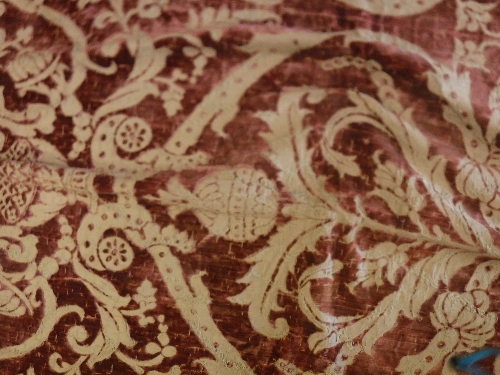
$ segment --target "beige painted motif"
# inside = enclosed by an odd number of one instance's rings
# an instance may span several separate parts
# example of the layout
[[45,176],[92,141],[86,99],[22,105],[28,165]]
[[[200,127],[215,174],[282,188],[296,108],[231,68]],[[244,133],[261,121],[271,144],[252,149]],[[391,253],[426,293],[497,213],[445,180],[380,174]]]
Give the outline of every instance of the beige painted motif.
[[[0,29],[0,273],[0,325],[27,330],[18,336],[11,329],[0,342],[0,364],[23,363],[17,374],[34,375],[46,371],[74,375],[118,367],[135,374],[176,375],[204,372],[213,375],[276,373],[314,375],[355,374],[368,356],[377,363],[379,351],[395,349],[392,370],[406,375],[438,372],[454,374],[446,363],[452,355],[497,343],[496,283],[499,275],[500,179],[499,159],[500,87],[493,54],[500,47],[496,3],[461,0],[332,1],[333,6],[364,11],[362,17],[386,16],[388,30],[374,31],[360,23],[345,29],[288,29],[288,22],[299,22],[302,10],[283,0],[249,0],[206,6],[203,2],[163,0],[77,0],[67,3],[45,0],[0,0],[0,17],[26,16],[34,25],[4,22]],[[448,51],[438,51],[391,26],[422,15],[435,15],[434,7],[453,11]],[[428,322],[417,349],[386,347],[404,323]],[[398,63],[406,58],[416,60],[407,73]],[[59,44],[47,43],[44,37],[56,38]],[[103,81],[102,91],[90,86]],[[480,91],[487,101],[475,97]]]

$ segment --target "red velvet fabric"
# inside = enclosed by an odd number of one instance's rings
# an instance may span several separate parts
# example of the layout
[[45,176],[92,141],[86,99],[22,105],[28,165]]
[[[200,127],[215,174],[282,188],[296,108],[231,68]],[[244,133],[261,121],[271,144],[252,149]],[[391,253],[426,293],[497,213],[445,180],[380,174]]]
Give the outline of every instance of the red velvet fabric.
[[[1,374],[186,374],[302,374],[306,375],[367,374],[456,374],[449,364],[450,356],[498,343],[497,314],[499,308],[500,146],[498,138],[500,115],[500,9],[496,2],[479,0],[227,0],[1,0],[0,7],[0,362]],[[485,367],[500,374],[500,362],[488,361]]]

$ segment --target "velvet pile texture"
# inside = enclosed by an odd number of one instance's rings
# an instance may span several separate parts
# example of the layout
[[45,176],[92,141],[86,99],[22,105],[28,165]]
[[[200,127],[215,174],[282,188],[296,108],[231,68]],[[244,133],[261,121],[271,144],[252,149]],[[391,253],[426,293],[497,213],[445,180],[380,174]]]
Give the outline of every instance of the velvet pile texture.
[[[487,0],[0,0],[0,373],[5,375],[86,374],[163,375],[352,375],[357,374],[454,375],[450,357],[500,343],[497,318],[500,307],[500,3]],[[483,366],[500,375],[500,360],[489,359]]]

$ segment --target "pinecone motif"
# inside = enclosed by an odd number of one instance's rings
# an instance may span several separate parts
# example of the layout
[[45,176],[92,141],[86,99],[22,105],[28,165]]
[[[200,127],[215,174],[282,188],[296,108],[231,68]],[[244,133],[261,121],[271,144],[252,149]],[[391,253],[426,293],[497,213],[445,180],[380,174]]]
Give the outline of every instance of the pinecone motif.
[[23,160],[28,156],[30,147],[28,142],[23,140],[15,142],[5,153],[0,155],[0,213],[2,217],[7,224],[14,224],[22,218],[32,202],[36,193],[36,185],[32,177],[31,162],[23,163]]
[[159,196],[161,202],[169,205],[169,215],[175,218],[179,213],[188,210],[192,210],[202,224],[214,235],[219,236],[231,241],[241,242],[254,241],[259,237],[268,234],[274,226],[278,208],[279,195],[275,183],[268,178],[263,172],[246,167],[222,170],[213,173],[199,181],[192,194],[175,178],[170,181],[166,191],[160,191]]

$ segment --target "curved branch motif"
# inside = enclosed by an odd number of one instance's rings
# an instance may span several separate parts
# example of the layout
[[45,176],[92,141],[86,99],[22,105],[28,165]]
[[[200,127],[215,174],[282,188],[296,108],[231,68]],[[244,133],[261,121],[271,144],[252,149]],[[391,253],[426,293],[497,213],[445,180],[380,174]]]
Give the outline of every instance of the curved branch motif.
[[216,361],[206,358],[197,360],[212,374],[231,374],[235,372],[250,375],[254,373],[248,365],[242,360],[240,355],[222,334],[211,318],[209,307],[210,297],[208,289],[204,286],[201,279],[203,273],[192,276],[189,285],[185,281],[179,260],[173,255],[168,245],[154,245],[148,248],[148,252],[152,255],[161,274],[183,317],[188,323],[198,338],[216,359]]
[[330,253],[322,264],[311,266],[303,272],[298,281],[299,288],[298,293],[298,304],[302,311],[313,324],[320,329],[322,329],[326,326],[333,326],[336,324],[348,323],[357,319],[361,318],[361,316],[347,317],[338,317],[322,312],[315,303],[310,291],[311,283],[317,280],[327,278],[333,280],[334,274],[338,273],[343,268],[343,264],[339,261],[331,258]]
[[[480,254],[477,250],[477,243],[491,255],[497,256],[499,252],[495,245],[488,230],[465,211],[461,203],[452,203],[453,193],[444,175],[442,158],[429,156],[429,146],[425,137],[412,122],[411,112],[405,111],[395,98],[393,89],[379,87],[382,103],[365,94],[350,91],[348,95],[355,106],[341,110],[333,115],[325,127],[324,140],[321,147],[325,159],[337,168],[340,174],[358,175],[353,158],[347,159],[338,153],[332,152],[330,148],[340,131],[351,124],[360,122],[372,125],[397,141],[409,165],[417,172],[441,211],[449,217],[455,230],[463,242],[454,242],[435,227],[433,235],[419,220],[421,233],[415,233],[387,226],[367,217],[358,203],[359,217],[342,211],[338,205],[327,206],[327,210],[339,210],[353,228],[347,239],[351,242],[358,230],[366,225],[373,230],[395,234],[431,245],[450,246],[452,249],[441,249],[433,256],[420,261],[411,267],[401,283],[398,291],[388,296],[366,317],[333,317],[323,315],[307,297],[307,291],[301,291],[302,309],[305,315],[323,331],[312,335],[309,340],[310,348],[316,353],[327,348],[346,343],[362,335],[362,347],[368,354],[376,341],[395,325],[400,313],[412,318],[417,316],[423,303],[437,292],[439,281],[447,283],[457,270],[473,263]],[[309,190],[309,186],[321,186],[317,184],[311,184],[299,174],[287,176],[291,171],[285,159],[297,161],[297,171],[310,164],[302,155],[307,155],[303,146],[293,138],[305,140],[308,134],[302,129],[300,112],[285,100],[292,98],[292,94],[283,94],[278,104],[279,116],[271,112],[260,115],[274,132],[264,136],[271,148],[270,158],[280,170],[280,178],[286,186],[289,182],[294,188],[292,193],[298,202],[308,201],[305,197],[315,200],[316,204],[309,202],[308,206],[320,207],[325,202]],[[231,298],[233,302],[250,305],[249,317],[254,329],[270,337],[280,338],[286,336],[284,321],[278,319],[273,326],[266,319],[271,310],[279,311],[279,306],[273,304],[278,292],[286,292],[285,283],[287,273],[281,274],[282,269],[276,262],[268,263],[274,256],[285,256],[272,247],[274,239],[282,245],[286,239],[279,237],[279,232],[270,239],[268,247],[247,260],[256,262],[246,277],[240,281],[251,284],[242,294]],[[370,69],[375,82],[392,82],[391,78],[380,70],[376,64],[371,64]],[[295,207],[284,207],[283,212],[293,217],[299,212],[297,203]],[[290,251],[291,263],[287,268],[293,270],[296,251]],[[415,180],[413,176],[408,186],[415,190]],[[261,278],[269,268],[274,272],[267,277]],[[321,217],[321,210],[315,210],[315,218]],[[293,220],[277,230],[285,230],[287,225],[292,225]],[[284,132],[286,121],[292,126]],[[305,186],[304,191],[298,191],[296,186]],[[266,268],[258,268],[266,260]],[[282,287],[273,289],[274,282]],[[251,275],[259,275],[259,282]],[[355,61],[360,67],[364,61]],[[255,295],[265,296],[256,300]],[[362,253],[367,255],[376,249]],[[287,120],[286,112],[292,113]],[[314,244],[315,240],[310,239],[310,244]],[[414,213],[413,220],[419,215]],[[337,326],[341,322],[345,327]]]
[[[282,210],[283,214],[290,217],[290,221],[278,228],[278,232],[270,238],[266,247],[245,260],[255,263],[245,277],[238,281],[249,285],[238,295],[228,298],[231,302],[249,306],[249,318],[254,329],[270,338],[284,338],[289,332],[288,322],[283,318],[279,318],[273,324],[269,320],[270,311],[281,311],[277,301],[279,293],[287,293],[286,281],[289,274],[293,273],[297,259],[305,250],[314,251],[316,243],[323,236],[330,236],[334,226],[343,223],[347,224],[356,221],[355,216],[342,209],[335,198],[324,190],[324,181],[317,178],[310,166],[311,151],[306,146],[308,130],[302,128],[302,121],[307,112],[299,107],[299,101],[303,96],[308,95],[308,101],[315,103],[323,98],[322,92],[309,88],[302,88],[284,93],[279,100],[277,112],[260,112],[258,116],[270,126],[270,131],[261,135],[269,144],[271,151],[269,157],[280,171],[279,177],[286,189],[295,199],[296,203],[285,206]],[[294,162],[295,168],[290,168],[290,160]]]
[[347,343],[357,337],[362,336],[362,348],[369,354],[374,343],[388,331],[393,328],[401,312],[408,317],[413,319],[417,317],[421,307],[431,296],[437,292],[440,281],[448,284],[452,276],[460,269],[473,263],[479,254],[450,249],[444,249],[439,251],[434,255],[421,260],[412,266],[400,284],[399,290],[387,296],[366,316],[348,325],[344,328],[324,327],[324,331],[312,334],[309,339],[309,347],[316,353],[324,349]]
[[[488,253],[498,256],[499,252],[494,245],[487,229],[468,215],[460,203],[456,204],[451,203],[452,192],[444,176],[443,159],[429,157],[429,148],[426,140],[411,121],[410,113],[404,113],[400,107],[395,111],[389,106],[382,104],[365,94],[350,91],[349,95],[351,100],[356,106],[341,110],[334,114],[327,124],[321,146],[324,157],[343,174],[357,175],[353,157],[349,160],[330,149],[334,142],[336,135],[344,128],[354,123],[363,123],[371,125],[397,140],[409,165],[422,176],[424,184],[439,207],[450,219],[457,233],[466,244],[455,243],[448,239],[435,237],[422,227],[423,232],[414,234],[402,231],[399,236],[443,244],[448,241],[448,246],[465,249],[472,252],[467,254],[460,250],[441,250],[433,257],[420,262],[413,266],[401,283],[398,292],[388,296],[367,316],[356,321],[356,317],[351,317],[345,328],[340,328],[318,321],[313,315],[309,316],[324,332],[311,335],[309,342],[310,348],[315,352],[346,342],[363,334],[362,347],[368,354],[375,341],[395,325],[400,312],[413,318],[418,314],[421,305],[437,291],[438,282],[432,278],[442,274],[444,283],[460,268],[472,263],[479,255],[474,245],[479,242]],[[352,241],[357,230],[369,221],[371,229],[395,234],[396,228],[384,228],[384,225],[368,218],[362,209],[358,208],[362,218],[348,237]],[[419,360],[408,358],[408,362],[402,361],[399,370],[413,372],[417,367],[406,368],[406,363],[416,364]],[[439,351],[446,350],[443,355],[453,350],[450,339],[446,341],[451,347],[441,345],[442,340],[435,336],[439,345]],[[434,367],[442,357],[428,361],[428,355],[423,352],[421,357],[426,359],[429,369]],[[308,317],[316,306],[312,305],[303,311]],[[340,64],[337,61],[327,68]],[[442,194],[431,194],[438,191]],[[340,317],[344,320],[350,317]],[[474,285],[480,284],[476,280]],[[414,294],[411,290],[419,293]]]
[[55,326],[63,316],[72,313],[77,313],[82,320],[84,316],[84,311],[79,307],[74,305],[70,305],[62,307],[57,307],[56,297],[53,292],[49,284],[45,278],[38,276],[31,281],[32,290],[32,294],[36,294],[38,290],[42,293],[44,303],[43,316],[36,333],[24,342],[20,344],[3,348],[0,349],[0,360],[2,360],[24,356],[45,343]]
[[[418,174],[422,182],[439,209],[449,218],[456,232],[464,242],[470,245],[479,243],[486,252],[496,256],[500,255],[500,250],[494,244],[488,229],[481,223],[472,218],[464,209],[461,202],[456,203],[452,202],[453,192],[445,176],[445,166],[446,160],[440,155],[433,156],[429,155],[429,146],[427,140],[412,121],[410,110],[405,110],[399,105],[394,106],[395,95],[390,95],[390,103],[380,102],[366,94],[349,91],[348,96],[355,106],[343,109],[335,113],[326,124],[324,139],[321,147],[326,159],[331,161],[333,165],[340,166],[336,160],[339,156],[333,155],[328,146],[333,144],[336,135],[344,128],[352,124],[360,122],[372,125],[397,141],[407,162]],[[393,80],[385,73],[381,72],[378,66],[372,64],[369,70],[372,74],[372,78],[379,88],[379,94],[390,92],[381,88],[380,81],[384,86]],[[330,69],[344,66],[337,61],[324,63],[324,67]],[[484,141],[480,144],[477,140],[474,144],[479,148],[485,145]],[[345,169],[339,168],[340,174],[345,173]],[[478,149],[474,148],[477,156]],[[468,85],[468,80],[463,82]]]
[[9,130],[14,135],[24,137],[34,137],[37,130],[44,134],[49,134],[53,132],[54,128],[53,124],[56,118],[54,109],[50,106],[46,104],[36,103],[38,104],[29,104],[26,110],[22,112],[12,112],[5,108],[4,87],[0,85],[0,128]]
[[[480,223],[471,218],[465,210],[460,202],[456,204],[448,199],[454,195],[444,175],[443,157],[430,157],[428,153],[429,147],[426,140],[416,127],[412,126],[398,118],[387,110],[378,102],[364,94],[360,94],[356,98],[374,115],[385,120],[383,123],[399,143],[409,164],[421,177],[423,182],[437,206],[448,216],[457,234],[468,244],[480,243],[485,251],[493,255],[500,255],[500,251],[493,243],[491,236],[486,228]],[[472,232],[474,238],[470,237]]]
[[[208,306],[210,300],[208,291],[201,281],[202,273],[192,277],[189,285],[185,282],[180,261],[170,252],[170,246],[174,246],[184,251],[190,251],[193,245],[186,235],[181,235],[172,225],[161,230],[159,226],[153,223],[150,214],[142,207],[129,201],[130,208],[126,211],[121,204],[107,204],[99,206],[95,213],[88,214],[82,222],[77,237],[80,253],[89,267],[98,270],[114,270],[102,255],[101,247],[103,234],[110,228],[122,229],[128,239],[141,248],[146,248],[153,257],[176,304],[182,315],[203,344],[208,348],[217,360],[216,361],[206,358],[199,360],[210,373],[229,373],[235,369],[246,374],[253,374],[252,370],[241,358],[239,354],[223,335],[213,321]],[[97,300],[103,326],[101,334],[94,341],[96,348],[88,362],[89,366],[114,354],[128,364],[135,368],[152,365],[161,359],[153,359],[149,362],[141,362],[131,358],[117,350],[121,344],[132,347],[134,343],[129,332],[129,327],[123,316],[136,315],[132,310],[121,310],[130,303],[130,296],[122,297],[109,281],[87,269],[75,258],[73,264],[75,272]],[[86,350],[78,349],[81,355],[86,355]],[[168,354],[168,349],[161,352]],[[105,253],[107,257],[111,253]]]
[[[434,270],[440,258],[451,260],[465,249],[471,252],[471,256],[463,256],[463,261],[472,262],[479,254],[474,246],[475,242],[469,234],[472,230],[476,241],[481,241],[488,252],[496,251],[486,230],[475,222],[465,213],[460,204],[454,207],[455,225],[466,245],[426,233],[414,233],[385,226],[363,215],[359,217],[342,210],[338,204],[328,204],[311,187],[319,188],[320,184],[311,182],[304,170],[310,164],[305,146],[307,132],[303,130],[301,122],[304,112],[299,112],[294,101],[307,91],[283,94],[278,104],[278,113],[264,113],[259,116],[268,123],[273,132],[264,135],[271,148],[270,158],[281,171],[279,177],[286,186],[293,186],[290,193],[307,207],[315,207],[314,219],[308,216],[298,203],[285,207],[282,212],[291,217],[291,221],[278,229],[278,233],[271,238],[267,247],[247,260],[256,263],[246,277],[239,281],[250,284],[242,294],[229,298],[233,302],[249,305],[249,317],[254,329],[269,337],[282,338],[289,332],[285,320],[279,319],[273,324],[267,320],[271,310],[280,311],[276,299],[279,292],[286,292],[286,277],[293,269],[298,255],[305,249],[313,247],[319,237],[326,236],[338,221],[354,226],[351,241],[357,230],[369,223],[370,229],[392,233],[419,241],[451,246],[457,249],[450,253],[443,250],[437,253],[435,258],[430,258],[427,263],[418,263],[410,270],[397,293],[389,296],[368,316],[356,321],[357,317],[343,317],[342,321],[349,322],[345,328],[328,327],[319,322],[324,333],[311,335],[310,348],[316,352],[361,335],[368,330],[363,339],[363,347],[367,353],[376,340],[395,325],[400,312],[414,318],[423,303],[437,291],[437,282],[426,285],[428,278],[444,272]],[[361,115],[363,119],[369,118],[373,119],[370,123],[396,139],[401,146],[404,154],[412,167],[430,178],[433,159],[429,160],[427,142],[421,133],[410,123],[408,117],[404,120],[367,95],[350,92],[350,98],[358,106],[336,113],[326,126],[327,143],[322,145],[324,152],[338,131],[334,126],[348,126]],[[425,284],[414,283],[412,272],[423,273],[428,267],[432,267],[420,278]],[[290,174],[289,159],[296,162],[298,174]],[[419,290],[418,299],[410,298],[409,290]],[[304,305],[308,315],[313,309]],[[451,267],[447,272],[456,272],[456,268]],[[288,233],[298,233],[292,237]],[[324,216],[324,222],[318,222]],[[443,267],[448,267],[446,260]],[[428,293],[421,293],[424,288]],[[462,263],[462,267],[470,263]],[[330,221],[332,216],[336,221]]]
[[87,69],[95,71],[101,74],[111,75],[115,73],[117,69],[116,63],[112,63],[109,67],[103,67],[91,61],[87,53],[87,38],[80,28],[68,17],[50,7],[27,0],[6,0],[10,3],[22,11],[30,13],[36,13],[44,18],[50,23],[55,25],[63,30],[68,37],[73,42],[72,59],[72,68],[73,72],[71,78],[68,82],[64,92],[66,96],[75,92],[85,80]]
[[[235,243],[252,242],[269,235],[266,245],[246,259],[251,269],[239,282],[246,284],[244,291],[228,300],[248,307],[248,318],[254,329],[268,338],[283,339],[289,334],[289,320],[280,314],[279,294],[293,294],[286,286],[302,253],[315,251],[321,238],[331,238],[338,229],[351,231],[341,239],[359,258],[356,280],[347,285],[351,294],[388,282],[398,287],[363,316],[334,316],[321,310],[310,290],[319,279],[334,279],[346,265],[328,255],[321,265],[311,265],[298,277],[297,306],[318,331],[309,337],[309,349],[315,353],[341,345],[336,361],[323,374],[341,373],[362,350],[369,354],[377,341],[396,325],[401,316],[416,320],[427,302],[462,269],[473,265],[481,257],[499,258],[500,252],[489,230],[500,226],[500,152],[495,145],[500,111],[498,87],[489,94],[493,114],[485,133],[475,118],[471,95],[471,75],[437,62],[424,49],[389,34],[360,29],[334,33],[299,32],[255,34],[248,44],[238,49],[249,57],[212,88],[168,140],[158,147],[152,126],[140,117],[123,113],[151,98],[161,100],[168,118],[178,114],[186,91],[179,81],[195,84],[217,52],[194,33],[203,31],[219,42],[222,32],[209,27],[219,19],[282,20],[278,14],[266,9],[236,10],[207,8],[198,15],[190,8],[187,25],[194,34],[171,32],[152,36],[137,21],[159,18],[167,2],[141,1],[126,12],[123,0],[109,0],[111,8],[97,15],[93,27],[104,28],[109,21],[122,28],[101,44],[102,56],[116,58],[123,45],[135,62],[129,75],[91,116],[83,108],[75,94],[91,70],[107,76],[117,72],[116,62],[104,67],[92,62],[87,52],[87,35],[68,17],[37,0],[7,0],[19,10],[42,17],[67,35],[72,43],[72,71],[66,83],[62,56],[24,48],[31,36],[27,27],[17,39],[1,46],[19,51],[9,72],[20,95],[28,91],[46,96],[51,104],[31,104],[22,112],[8,111],[0,97],[0,125],[15,136],[31,138],[53,133],[57,107],[74,121],[75,159],[90,140],[90,158],[95,169],[87,174],[67,171],[61,182],[57,172],[46,170],[21,186],[25,195],[18,194],[18,212],[5,217],[8,223],[32,227],[50,221],[59,211],[30,206],[38,193],[42,202],[62,207],[79,199],[91,208],[79,224],[75,245],[70,225],[60,217],[61,235],[56,253],[36,263],[36,249],[23,252],[14,247],[2,249],[26,265],[24,272],[0,273],[2,299],[15,298],[21,309],[7,312],[13,316],[35,311],[43,303],[35,298],[38,291],[42,294],[44,306],[40,329],[24,343],[0,350],[0,360],[23,355],[41,346],[62,316],[75,312],[83,320],[85,312],[78,306],[59,307],[47,280],[63,264],[71,263],[73,272],[93,297],[101,327],[90,345],[84,326],[71,327],[67,335],[69,345],[79,357],[71,366],[56,352],[49,359],[50,368],[59,373],[76,374],[85,362],[89,368],[114,356],[140,374],[177,354],[166,333],[165,317],[148,315],[156,306],[155,287],[146,279],[134,296],[123,296],[107,278],[107,273],[127,271],[134,261],[134,248],[146,249],[152,257],[181,315],[212,357],[196,360],[211,374],[254,374],[251,368],[225,336],[210,314],[210,292],[202,282],[203,271],[187,280],[176,250],[187,255],[195,250],[194,240],[171,224],[161,229],[135,195],[135,183],[163,171],[196,173],[198,165],[207,164],[209,156],[200,151],[192,151],[209,125],[217,136],[226,138],[225,128],[240,111],[239,100],[262,76],[296,53],[341,35],[346,43],[384,43],[416,55],[428,64],[427,89],[443,100],[443,118],[461,132],[466,155],[459,161],[453,187],[446,174],[449,159],[436,153],[407,108],[402,107],[393,80],[376,61],[339,57],[321,63],[324,70],[353,68],[365,71],[377,89],[376,97],[350,89],[347,94],[352,104],[333,113],[322,130],[324,134],[316,150],[308,144],[317,135],[305,125],[309,111],[302,107],[323,104],[329,91],[308,87],[283,89],[276,110],[256,113],[269,129],[260,135],[268,145],[268,158],[278,171],[277,184],[262,171],[247,166],[217,170],[199,181],[192,192],[174,175],[156,200],[166,206],[173,221],[182,210],[190,210],[210,234]],[[453,351],[484,344],[494,334],[494,313],[488,312],[489,298],[486,291],[500,275],[499,261],[492,259],[477,265],[464,293],[446,291],[437,297],[430,319],[438,332],[423,352],[402,358],[398,370],[406,374],[429,371]],[[342,132],[354,124],[370,125],[395,141],[414,176],[375,153],[374,189],[367,194],[399,218],[409,218],[412,230],[383,223],[365,211],[363,198],[341,199],[327,191],[328,179],[312,169],[314,158],[321,157],[338,171],[339,178],[360,181],[365,177],[356,155],[345,155],[334,149]],[[480,30],[489,37],[499,37],[487,27],[493,5],[457,0],[457,30]],[[408,0],[373,1],[373,13],[396,15],[416,14],[438,4],[441,0],[429,0],[410,5]],[[180,37],[189,45],[182,50],[194,67],[189,74],[173,69],[170,77],[163,77],[171,50],[159,44]],[[129,353],[136,345],[128,320],[137,318],[141,327],[158,323],[158,337],[142,349],[149,357],[134,358]],[[437,225],[428,228],[422,211],[428,196],[451,224],[450,236]],[[115,203],[99,203],[93,179],[100,172],[111,176]],[[498,41],[486,41],[478,46],[456,41],[457,51],[473,63],[487,47],[498,46]],[[365,232],[395,236],[403,243],[384,241],[365,248],[353,244]],[[38,139],[37,152],[44,154],[42,161],[67,167],[64,157]],[[465,199],[455,200],[456,191],[477,202],[484,218],[467,212]],[[410,263],[409,252],[424,247],[435,253]],[[33,188],[35,183],[57,190],[68,190],[68,199]],[[276,368],[299,374],[311,374],[278,359]],[[454,321],[448,309],[452,301],[463,309]],[[33,77],[21,69],[24,60],[36,68]],[[280,0],[250,1],[257,5],[278,5]],[[11,165],[6,164],[4,180],[12,180]],[[472,181],[479,177],[485,187],[478,192]],[[29,208],[38,219],[20,219]],[[280,207],[279,187],[289,200]],[[99,1],[79,0],[79,8]],[[173,366],[168,374],[180,374],[180,367]],[[349,5],[366,9],[359,0]],[[23,291],[18,281],[30,284]]]
[[[342,33],[327,33],[319,35],[314,33],[306,32],[296,33],[286,34],[257,34],[247,45],[240,47],[241,51],[255,54],[233,70],[231,74],[210,91],[197,106],[193,112],[175,132],[164,146],[167,151],[173,154],[181,155],[185,153],[188,148],[197,142],[205,127],[210,123],[213,130],[221,137],[225,137],[224,127],[235,117],[239,109],[238,103],[250,86],[266,73],[292,55],[300,51],[314,46],[326,40]],[[283,53],[269,53],[272,48],[278,48]],[[266,45],[266,50],[261,48]],[[231,95],[227,96],[230,90]],[[253,73],[248,74],[249,70]]]
[[445,65],[440,63],[433,58],[423,49],[415,44],[401,38],[382,32],[374,32],[370,30],[362,29],[358,29],[354,32],[347,33],[344,42],[347,46],[354,42],[371,43],[382,43],[396,47],[402,51],[408,52],[429,64],[432,69],[427,72],[428,82],[428,87],[430,91],[446,100],[448,104],[443,107],[443,116],[460,130],[464,139],[464,145],[468,154],[476,160],[480,162],[484,161],[487,156],[489,151],[489,147],[483,136],[483,132],[475,117],[470,95],[471,85],[470,77],[468,72],[460,74]]
[[[146,134],[151,134],[150,125],[140,118],[120,114],[108,117],[98,125],[91,146],[91,154],[94,165],[101,171],[117,177],[123,176],[135,180],[142,180],[159,172],[168,170],[179,171],[196,167],[207,163],[208,155],[202,151],[197,151],[190,155],[174,155],[161,148],[147,148],[151,140],[151,136],[147,137]],[[132,151],[140,153],[135,159],[129,160],[119,156],[119,150],[129,153]],[[125,145],[129,142],[134,142],[137,146],[134,150]]]

